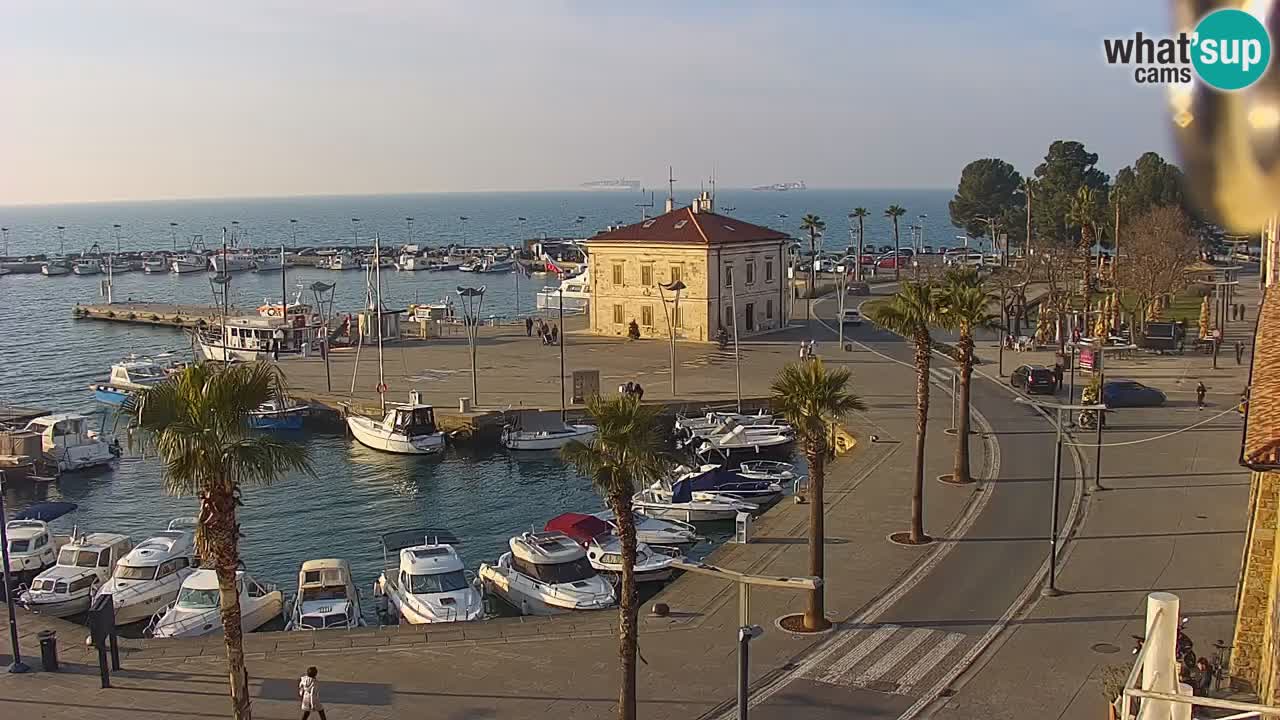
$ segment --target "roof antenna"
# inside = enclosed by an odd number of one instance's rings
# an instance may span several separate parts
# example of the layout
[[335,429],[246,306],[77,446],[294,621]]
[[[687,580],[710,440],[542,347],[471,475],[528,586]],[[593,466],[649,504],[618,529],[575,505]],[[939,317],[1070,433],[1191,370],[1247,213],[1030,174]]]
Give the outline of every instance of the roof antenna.
[[713,168],[710,180],[711,194],[710,200],[711,204],[710,211],[714,213],[715,207],[716,183],[716,166],[713,162]]
[[644,221],[647,217],[648,209],[655,207],[654,198],[654,191],[649,191],[649,201],[646,203],[638,203],[634,205],[641,209],[641,220]]

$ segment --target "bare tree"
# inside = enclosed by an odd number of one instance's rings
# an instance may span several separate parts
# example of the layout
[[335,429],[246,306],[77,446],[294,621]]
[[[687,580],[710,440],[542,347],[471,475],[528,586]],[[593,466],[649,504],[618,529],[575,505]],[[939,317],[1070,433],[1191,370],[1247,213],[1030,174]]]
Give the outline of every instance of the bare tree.
[[1159,206],[1151,209],[1131,221],[1123,231],[1122,242],[1130,261],[1119,264],[1115,280],[1125,299],[1123,304],[1126,310],[1135,314],[1141,324],[1148,315],[1150,307],[1185,287],[1185,269],[1197,259],[1198,243],[1192,232],[1191,221],[1183,210],[1175,206]]

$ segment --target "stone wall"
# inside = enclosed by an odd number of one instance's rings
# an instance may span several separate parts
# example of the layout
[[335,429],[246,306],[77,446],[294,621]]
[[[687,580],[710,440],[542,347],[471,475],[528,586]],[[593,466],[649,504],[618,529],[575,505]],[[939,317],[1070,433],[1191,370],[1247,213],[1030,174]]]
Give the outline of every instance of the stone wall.
[[1231,658],[1231,676],[1254,691],[1262,702],[1275,705],[1280,693],[1280,685],[1277,681],[1277,631],[1280,609],[1280,576],[1276,566],[1277,497],[1280,492],[1280,473],[1254,472],[1251,476],[1249,509],[1251,514],[1244,552],[1241,581],[1237,601],[1237,618]]

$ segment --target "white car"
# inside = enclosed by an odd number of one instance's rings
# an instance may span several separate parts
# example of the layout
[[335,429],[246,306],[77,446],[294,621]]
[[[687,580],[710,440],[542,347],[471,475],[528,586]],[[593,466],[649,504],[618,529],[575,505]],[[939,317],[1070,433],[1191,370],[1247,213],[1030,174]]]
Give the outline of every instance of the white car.
[[855,308],[849,308],[844,310],[841,323],[847,325],[862,326],[862,317],[860,311]]

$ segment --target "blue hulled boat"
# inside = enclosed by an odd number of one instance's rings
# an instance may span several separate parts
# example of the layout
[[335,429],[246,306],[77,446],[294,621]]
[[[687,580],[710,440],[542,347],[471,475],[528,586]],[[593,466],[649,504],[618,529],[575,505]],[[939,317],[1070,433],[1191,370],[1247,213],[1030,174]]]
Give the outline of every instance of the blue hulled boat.
[[265,430],[298,430],[302,428],[304,419],[309,413],[310,409],[308,405],[292,402],[288,400],[270,400],[249,413],[249,424],[251,428]]

